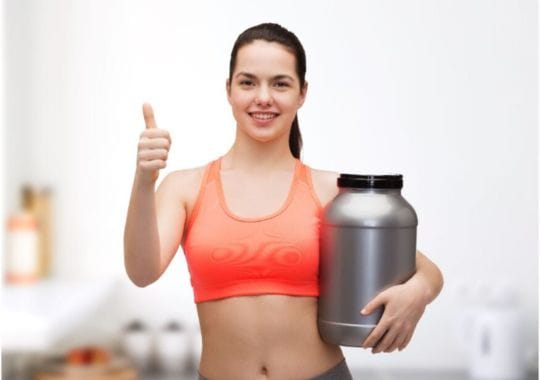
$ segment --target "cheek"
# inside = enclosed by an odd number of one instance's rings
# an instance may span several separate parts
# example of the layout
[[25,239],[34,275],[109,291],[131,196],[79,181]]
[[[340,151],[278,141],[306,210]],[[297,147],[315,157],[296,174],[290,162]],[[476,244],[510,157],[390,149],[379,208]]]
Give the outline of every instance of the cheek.
[[241,110],[246,108],[250,105],[252,101],[250,96],[247,94],[235,94],[230,97],[230,103],[232,107],[236,110]]
[[288,95],[284,95],[284,96],[278,99],[276,99],[280,105],[283,111],[290,112],[296,112],[300,105],[300,99],[296,96]]

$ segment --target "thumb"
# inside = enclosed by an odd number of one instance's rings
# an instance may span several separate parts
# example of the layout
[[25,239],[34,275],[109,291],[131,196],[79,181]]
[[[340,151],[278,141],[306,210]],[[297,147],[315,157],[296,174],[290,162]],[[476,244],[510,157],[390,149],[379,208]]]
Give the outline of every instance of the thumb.
[[146,129],[155,128],[157,128],[152,107],[149,103],[144,103],[143,106],[143,114],[146,126]]
[[370,314],[372,311],[380,306],[384,305],[384,294],[382,293],[373,298],[370,302],[368,302],[361,311],[361,314],[366,315]]

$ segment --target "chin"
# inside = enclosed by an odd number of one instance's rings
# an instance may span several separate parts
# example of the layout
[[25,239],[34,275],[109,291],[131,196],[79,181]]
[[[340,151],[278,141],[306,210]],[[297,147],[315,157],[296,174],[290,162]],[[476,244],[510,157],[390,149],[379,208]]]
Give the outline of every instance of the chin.
[[250,126],[249,130],[244,132],[251,138],[260,142],[266,143],[272,141],[279,139],[283,137],[288,131],[279,129],[279,130],[270,127],[264,127]]

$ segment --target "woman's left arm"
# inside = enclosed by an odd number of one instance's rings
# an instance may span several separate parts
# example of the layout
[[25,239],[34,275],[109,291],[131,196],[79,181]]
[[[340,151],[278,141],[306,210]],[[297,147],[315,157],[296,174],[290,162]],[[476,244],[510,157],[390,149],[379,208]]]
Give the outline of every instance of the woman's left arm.
[[396,348],[400,351],[406,347],[411,339],[415,328],[424,311],[426,306],[436,298],[442,289],[443,285],[443,277],[441,272],[435,264],[419,251],[416,251],[416,272],[409,280],[404,283],[389,288],[376,295],[364,308],[360,313],[367,315],[380,306],[384,305],[384,312],[379,322],[373,331],[364,341],[362,345],[364,348],[373,347],[372,353],[393,352]]

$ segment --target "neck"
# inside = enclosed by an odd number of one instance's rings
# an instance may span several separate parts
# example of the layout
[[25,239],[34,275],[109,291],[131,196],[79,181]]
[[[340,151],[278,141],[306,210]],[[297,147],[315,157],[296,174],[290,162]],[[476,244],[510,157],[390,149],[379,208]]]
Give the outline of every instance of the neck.
[[285,134],[276,140],[268,142],[261,142],[244,135],[237,129],[236,138],[234,144],[224,156],[222,163],[222,167],[229,169],[241,169],[249,171],[254,171],[278,169],[282,169],[289,170],[295,159],[290,150],[288,141],[289,135]]

